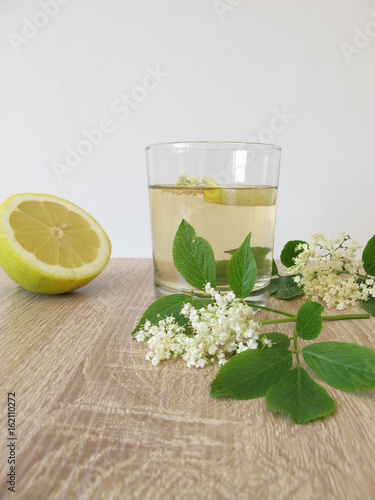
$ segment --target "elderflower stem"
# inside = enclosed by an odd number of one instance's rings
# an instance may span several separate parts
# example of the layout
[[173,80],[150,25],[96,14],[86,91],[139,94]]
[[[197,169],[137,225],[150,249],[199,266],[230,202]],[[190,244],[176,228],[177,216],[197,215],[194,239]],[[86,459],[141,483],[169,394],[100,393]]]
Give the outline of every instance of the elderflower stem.
[[298,341],[298,336],[296,328],[295,328],[293,336],[294,352],[296,356],[296,360],[298,368],[300,365],[299,358]]
[[293,318],[295,318],[295,316],[294,314],[279,310],[275,309],[260,305],[256,303],[250,302],[245,301],[247,305],[254,308],[264,310],[282,315]]
[[294,315],[293,317],[283,318],[276,319],[272,320],[267,320],[259,321],[258,323],[263,326],[266,325],[268,325],[282,323],[296,322],[297,320],[297,316]]
[[366,319],[370,318],[370,314],[344,314],[338,315],[322,316],[322,320],[325,321],[334,321],[352,319]]
[[[370,314],[342,314],[338,315],[321,316],[323,321],[334,321],[354,319],[366,319],[370,318]],[[293,317],[287,318],[282,318],[271,320],[267,320],[259,321],[259,325],[268,325],[281,323],[296,322],[298,317],[294,314]]]

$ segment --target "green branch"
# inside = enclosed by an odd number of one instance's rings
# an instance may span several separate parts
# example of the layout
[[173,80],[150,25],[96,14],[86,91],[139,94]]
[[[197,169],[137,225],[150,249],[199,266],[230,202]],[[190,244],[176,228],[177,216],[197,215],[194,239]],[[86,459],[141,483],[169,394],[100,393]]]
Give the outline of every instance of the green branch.
[[[338,315],[322,316],[322,321],[336,321],[352,319],[366,319],[370,318],[370,314],[358,314],[354,313],[352,314],[342,314]],[[281,323],[296,322],[298,316],[294,315],[290,315],[290,317],[286,318],[282,318],[270,320],[259,321],[259,325],[268,325]]]
[[283,311],[275,309],[260,305],[256,303],[251,302],[247,302],[245,301],[247,305],[248,305],[253,308],[259,309],[271,312],[289,317],[294,318],[295,318],[295,314],[290,313]]

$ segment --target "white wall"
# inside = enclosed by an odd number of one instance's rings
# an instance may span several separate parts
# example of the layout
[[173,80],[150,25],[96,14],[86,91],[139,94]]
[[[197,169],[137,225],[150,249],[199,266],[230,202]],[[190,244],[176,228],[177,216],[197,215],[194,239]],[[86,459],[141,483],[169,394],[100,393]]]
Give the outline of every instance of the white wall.
[[[307,239],[312,232],[325,232],[333,237],[344,228],[363,244],[374,234],[375,138],[375,2],[368,0],[0,0],[0,136],[1,200],[17,192],[47,192],[67,198],[85,208],[99,220],[113,241],[113,256],[134,257],[151,257],[144,148],[148,143],[184,140],[261,140],[281,145],[283,150],[276,241],[276,256],[288,239]],[[52,165],[66,164],[67,147],[75,148],[85,137],[84,133],[101,126],[107,130],[100,145],[84,158],[76,160],[77,166],[57,175]],[[121,97],[131,94],[130,109],[121,104]],[[284,123],[274,120],[275,113],[284,113]],[[157,72],[156,79],[145,77]]]

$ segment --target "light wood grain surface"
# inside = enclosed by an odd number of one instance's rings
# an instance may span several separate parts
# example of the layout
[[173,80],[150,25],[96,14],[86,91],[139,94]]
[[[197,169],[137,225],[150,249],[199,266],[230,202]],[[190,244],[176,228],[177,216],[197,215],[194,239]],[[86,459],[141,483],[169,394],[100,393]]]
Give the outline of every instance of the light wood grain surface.
[[[154,367],[144,360],[145,347],[132,340],[130,334],[141,314],[153,299],[152,261],[139,259],[113,259],[103,273],[90,284],[80,290],[65,296],[40,296],[22,290],[0,271],[1,353],[0,365],[2,441],[0,448],[1,470],[0,498],[47,499],[313,499],[375,499],[375,479],[374,392],[347,394],[328,388],[337,405],[337,413],[331,418],[304,426],[294,424],[288,417],[269,412],[265,407],[263,399],[250,401],[214,400],[209,397],[209,389],[217,368],[189,369],[181,361],[169,362]],[[375,317],[368,320],[325,323],[321,339],[354,342],[374,348]],[[9,471],[7,441],[7,393],[16,391],[16,494],[7,491],[6,475]],[[301,302],[277,302],[277,306],[296,312]],[[292,332],[292,325],[282,325],[272,330]]]

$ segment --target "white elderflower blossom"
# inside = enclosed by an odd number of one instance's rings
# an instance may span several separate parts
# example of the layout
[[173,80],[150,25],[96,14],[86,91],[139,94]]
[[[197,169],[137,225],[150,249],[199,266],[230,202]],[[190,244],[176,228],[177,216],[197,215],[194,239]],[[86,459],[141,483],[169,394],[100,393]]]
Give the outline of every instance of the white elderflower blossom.
[[304,289],[305,297],[314,301],[322,300],[330,308],[336,307],[339,311],[350,305],[355,305],[358,301],[367,300],[370,296],[375,297],[375,287],[374,280],[368,279],[361,283],[360,271],[363,266],[362,261],[356,257],[360,247],[356,240],[350,238],[346,232],[341,232],[339,238],[332,240],[326,238],[324,234],[313,234],[311,244],[302,243],[297,246],[296,250],[302,251],[294,258],[295,265],[287,270],[288,274],[296,274],[294,281]]
[[192,177],[185,173],[179,175],[177,179],[176,184],[178,186],[191,187],[212,186],[216,186],[218,185],[216,181],[212,178],[207,176],[199,177]]
[[[234,293],[220,294],[208,283],[205,289],[206,293],[214,297],[214,302],[199,308],[194,307],[191,303],[186,303],[182,308],[180,314],[188,319],[188,327],[180,326],[173,316],[160,320],[157,325],[153,325],[147,320],[142,329],[138,331],[135,337],[137,341],[145,343],[149,349],[146,358],[156,365],[162,360],[180,357],[186,362],[188,367],[201,368],[209,364],[217,363],[221,365],[226,363],[233,354],[252,349],[257,349],[260,329],[260,324],[254,321],[254,312],[244,301],[237,299]],[[262,336],[261,342],[264,347],[271,347],[272,343]]]

